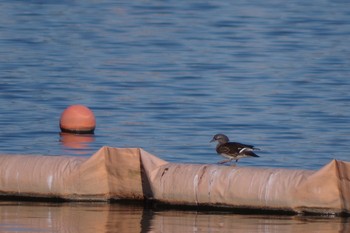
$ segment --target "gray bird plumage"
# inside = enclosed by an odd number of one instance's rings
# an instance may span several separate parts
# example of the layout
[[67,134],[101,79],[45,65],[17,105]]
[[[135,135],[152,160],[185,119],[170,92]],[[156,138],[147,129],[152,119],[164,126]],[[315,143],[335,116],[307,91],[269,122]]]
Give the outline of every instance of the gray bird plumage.
[[222,134],[216,134],[210,142],[212,142],[217,141],[218,143],[216,147],[216,152],[226,158],[228,158],[228,160],[226,160],[219,162],[221,164],[235,160],[237,163],[240,158],[253,157],[259,157],[258,155],[253,152],[253,150],[258,150],[260,149],[253,147],[255,146],[240,143],[236,142],[230,142],[228,137],[226,135]]

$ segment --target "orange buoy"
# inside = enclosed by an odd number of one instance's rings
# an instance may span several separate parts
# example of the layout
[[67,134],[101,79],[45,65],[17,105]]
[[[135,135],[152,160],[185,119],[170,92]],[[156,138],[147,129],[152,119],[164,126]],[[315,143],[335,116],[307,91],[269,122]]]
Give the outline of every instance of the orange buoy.
[[61,115],[60,122],[60,128],[62,132],[80,134],[93,134],[95,129],[96,123],[95,117],[93,113],[90,109],[85,106],[81,105],[72,105],[65,109]]

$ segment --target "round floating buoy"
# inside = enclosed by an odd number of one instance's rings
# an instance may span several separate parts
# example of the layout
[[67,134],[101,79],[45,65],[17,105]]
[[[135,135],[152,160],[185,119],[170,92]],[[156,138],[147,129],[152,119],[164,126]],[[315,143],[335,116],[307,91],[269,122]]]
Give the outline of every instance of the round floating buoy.
[[96,123],[95,117],[92,111],[88,108],[82,105],[72,105],[65,109],[61,115],[60,122],[60,128],[62,132],[80,134],[93,134],[95,129]]

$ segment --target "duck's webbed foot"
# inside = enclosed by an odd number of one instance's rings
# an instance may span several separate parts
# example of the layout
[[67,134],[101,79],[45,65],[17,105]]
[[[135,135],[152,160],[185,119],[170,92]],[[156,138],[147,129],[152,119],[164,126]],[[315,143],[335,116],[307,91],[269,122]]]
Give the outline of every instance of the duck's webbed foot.
[[224,160],[217,163],[219,164],[224,164],[232,161],[232,159],[227,159],[229,160]]

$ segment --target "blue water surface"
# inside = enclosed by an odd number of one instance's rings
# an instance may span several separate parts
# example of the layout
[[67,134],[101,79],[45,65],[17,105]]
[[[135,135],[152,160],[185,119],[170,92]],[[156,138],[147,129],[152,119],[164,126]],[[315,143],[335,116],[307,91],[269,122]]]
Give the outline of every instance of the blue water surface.
[[[258,158],[240,160],[239,166],[254,166],[317,169],[334,159],[349,161],[350,133],[350,1],[343,0],[331,1],[324,0],[262,1],[137,1],[87,0],[83,1],[29,0],[0,0],[0,152],[18,154],[70,155],[80,156],[91,155],[103,145],[118,147],[140,147],[168,161],[186,163],[215,163],[222,160],[215,152],[215,145],[208,143],[215,133],[226,133],[231,140],[254,145],[261,148]],[[60,115],[65,108],[73,104],[84,104],[94,111],[97,121],[96,134],[79,149],[65,145],[58,126]]]

